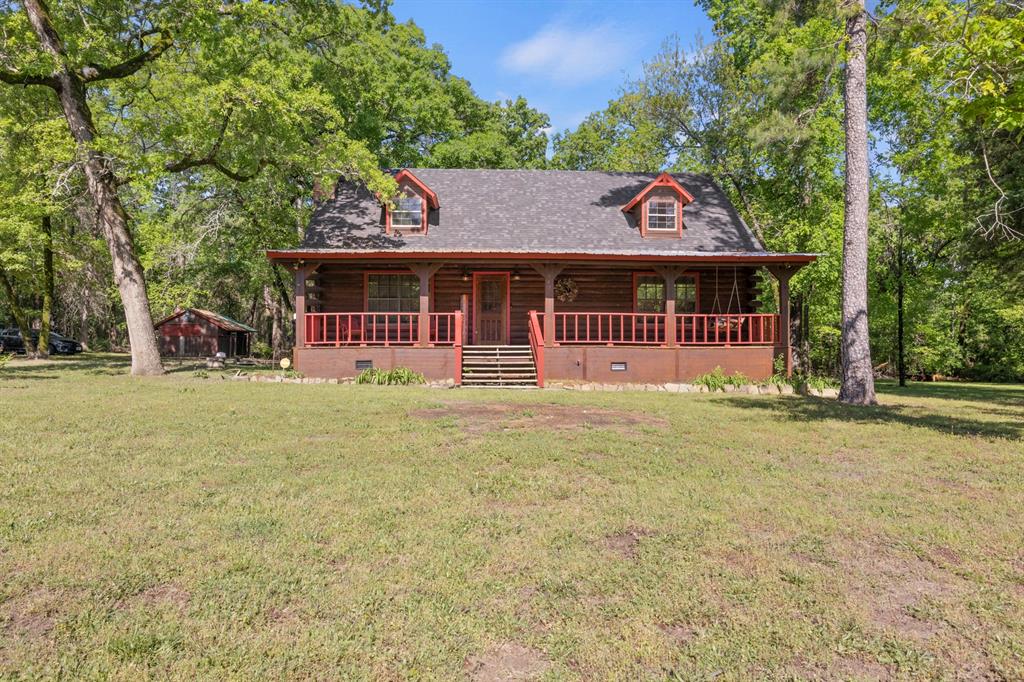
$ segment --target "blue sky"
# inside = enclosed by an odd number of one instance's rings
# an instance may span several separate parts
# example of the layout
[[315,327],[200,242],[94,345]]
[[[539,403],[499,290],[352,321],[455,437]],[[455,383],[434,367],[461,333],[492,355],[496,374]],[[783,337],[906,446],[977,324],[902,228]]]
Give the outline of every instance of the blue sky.
[[399,21],[411,19],[424,30],[428,43],[441,43],[451,60],[454,73],[469,80],[479,96],[490,101],[524,95],[532,105],[550,115],[554,131],[576,127],[588,113],[605,108],[607,101],[616,97],[625,78],[638,76],[643,62],[656,54],[665,38],[678,33],[684,47],[690,47],[699,36],[709,41],[712,27],[703,12],[687,0],[638,0],[634,2],[581,0],[558,2],[518,0],[395,0],[391,10]]

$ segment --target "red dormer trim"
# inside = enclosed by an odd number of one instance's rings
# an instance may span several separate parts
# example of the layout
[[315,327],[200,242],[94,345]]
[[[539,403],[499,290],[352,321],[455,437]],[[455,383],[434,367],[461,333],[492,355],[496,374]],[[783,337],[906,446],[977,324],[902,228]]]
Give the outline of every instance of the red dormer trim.
[[[640,235],[646,237],[681,237],[683,228],[682,213],[683,207],[695,199],[673,176],[666,172],[662,173],[637,194],[629,203],[622,207],[623,212],[633,212],[639,204],[638,219]],[[656,232],[647,230],[648,210],[648,205],[651,193],[661,188],[666,188],[670,190],[677,196],[676,217],[676,228],[673,232],[661,230]]]
[[[405,234],[414,235],[425,235],[428,229],[429,221],[429,210],[439,208],[439,202],[436,193],[420,180],[408,169],[404,169],[395,174],[394,178],[399,185],[400,193],[408,191],[420,197],[422,210],[420,228],[415,230],[411,228],[401,231]],[[392,225],[392,213],[390,207],[385,206],[385,233],[389,235],[395,231]]]
[[675,190],[681,199],[684,206],[695,199],[673,176],[666,172],[662,172],[657,178],[650,183],[628,203],[620,209],[624,212],[631,212],[641,200],[652,190],[657,187],[669,187]]
[[[407,228],[401,230],[403,234],[416,235],[426,235],[429,222],[429,200],[424,199],[419,188],[411,188],[411,192],[418,195],[421,199],[421,220],[419,229]],[[390,207],[385,207],[385,234],[390,235],[394,233],[395,229],[392,224],[392,213]]]
[[439,201],[436,193],[420,180],[408,169],[402,169],[394,177],[395,181],[399,183],[406,182],[415,186],[426,200],[430,207],[434,209],[439,208]]

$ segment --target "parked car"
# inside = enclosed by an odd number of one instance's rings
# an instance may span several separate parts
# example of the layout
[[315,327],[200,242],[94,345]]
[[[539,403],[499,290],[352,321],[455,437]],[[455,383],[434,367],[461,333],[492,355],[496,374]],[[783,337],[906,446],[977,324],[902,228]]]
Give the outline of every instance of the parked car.
[[[49,351],[50,355],[65,354],[76,354],[82,352],[83,348],[80,342],[52,331],[49,336]],[[4,352],[13,352],[21,354],[25,353],[25,345],[20,332],[17,328],[10,328],[0,331],[0,349]],[[38,331],[31,331],[31,347],[37,347],[39,336]]]
[[5,353],[17,353],[21,354],[25,352],[24,344],[19,331],[15,328],[5,328],[0,330],[0,352]]
[[[55,332],[51,332],[49,336],[49,352],[51,355],[58,354],[74,354],[81,353],[83,349],[81,343],[76,340],[67,337]],[[33,332],[33,344],[38,343],[38,332]]]

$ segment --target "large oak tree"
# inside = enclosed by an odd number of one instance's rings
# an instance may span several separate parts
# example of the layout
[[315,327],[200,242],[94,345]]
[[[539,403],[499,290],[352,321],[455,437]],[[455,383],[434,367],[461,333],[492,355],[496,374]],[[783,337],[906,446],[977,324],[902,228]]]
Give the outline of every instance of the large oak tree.
[[95,146],[97,131],[88,99],[88,88],[93,84],[112,79],[126,78],[160,56],[173,42],[170,34],[161,30],[150,45],[121,61],[110,63],[85,62],[78,60],[69,51],[45,3],[41,0],[24,0],[23,10],[38,42],[27,66],[19,70],[0,69],[0,80],[12,86],[41,86],[51,89],[57,97],[71,135],[80,148],[82,166],[112,260],[115,280],[124,308],[132,354],[132,375],[155,375],[163,372],[155,337],[147,296],[144,272],[137,256],[128,224],[128,217],[118,194],[119,182],[112,159]]

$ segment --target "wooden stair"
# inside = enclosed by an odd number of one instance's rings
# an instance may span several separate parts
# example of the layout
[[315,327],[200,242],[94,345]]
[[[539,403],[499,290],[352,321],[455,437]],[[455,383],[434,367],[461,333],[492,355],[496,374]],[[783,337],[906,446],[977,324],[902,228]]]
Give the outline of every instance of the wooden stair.
[[537,388],[536,368],[530,346],[501,345],[503,346],[467,346],[463,348],[462,373],[462,385],[466,387],[495,388],[499,387],[512,388]]

